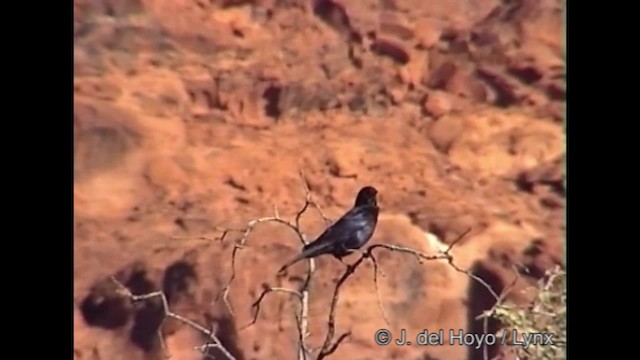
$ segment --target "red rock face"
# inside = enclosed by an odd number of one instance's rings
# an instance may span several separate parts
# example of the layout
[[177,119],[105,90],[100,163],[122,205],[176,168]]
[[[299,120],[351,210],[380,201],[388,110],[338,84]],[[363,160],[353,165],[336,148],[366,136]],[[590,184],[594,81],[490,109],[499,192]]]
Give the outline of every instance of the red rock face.
[[[231,254],[236,233],[220,241],[207,240],[222,235],[215,227],[242,228],[249,220],[273,215],[275,205],[282,216],[294,214],[305,201],[298,170],[305,172],[315,200],[333,220],[350,206],[359,187],[370,183],[378,188],[382,215],[372,242],[396,244],[433,254],[469,228],[473,229],[452,251],[457,266],[472,270],[499,292],[512,282],[515,262],[529,267],[507,299],[524,304],[532,295],[524,290],[547,269],[563,261],[563,209],[565,200],[562,167],[565,145],[561,124],[565,97],[561,1],[419,1],[415,0],[305,1],[234,1],[76,0],[75,5],[75,359],[159,359],[163,355],[155,331],[157,304],[133,306],[117,297],[108,278],[115,275],[137,293],[165,290],[175,312],[205,325],[216,324],[221,341],[240,359],[297,359],[297,335],[293,312],[298,302],[283,293],[265,299],[256,325],[243,328],[253,317],[251,307],[264,285],[297,287],[307,265],[295,264],[284,278],[275,277],[277,269],[301,247],[289,229],[273,224],[258,225],[236,259],[236,276],[228,296],[235,315],[216,297],[231,275]],[[425,329],[480,331],[474,317],[494,305],[487,291],[442,261],[418,263],[413,256],[380,251],[376,258],[384,275],[378,278],[381,303],[390,324],[386,324],[376,297],[371,263],[362,265],[343,287],[336,313],[336,332],[352,332],[333,355],[334,359],[446,359],[481,358],[477,351],[466,346],[406,347],[375,345],[374,332],[381,328],[415,334]],[[313,349],[324,342],[333,285],[345,267],[332,257],[321,257],[311,288],[308,343]],[[167,351],[176,359],[202,359],[194,348],[205,341],[191,329],[169,319],[163,328]],[[325,222],[312,210],[302,219],[302,229],[312,238],[321,232]],[[444,244],[426,238],[426,232],[435,234]]]

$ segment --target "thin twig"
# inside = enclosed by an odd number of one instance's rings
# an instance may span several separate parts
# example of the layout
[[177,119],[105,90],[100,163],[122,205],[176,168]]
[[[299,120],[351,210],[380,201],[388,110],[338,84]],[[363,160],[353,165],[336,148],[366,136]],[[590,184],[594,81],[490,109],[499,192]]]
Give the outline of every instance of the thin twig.
[[299,360],[306,360],[307,352],[306,340],[309,335],[309,290],[312,277],[315,271],[315,259],[311,258],[309,261],[309,265],[305,282],[303,286],[300,308],[299,330],[301,342],[299,350]]
[[[164,315],[163,320],[166,318],[172,318],[189,326],[200,332],[209,338],[212,342],[210,345],[201,347],[203,349],[211,347],[214,347],[218,349],[230,360],[237,360],[222,344],[214,332],[205,328],[199,324],[189,319],[174,313],[170,310],[166,296],[162,291],[158,291],[142,295],[134,295],[128,288],[118,281],[115,277],[111,277],[111,280],[120,288],[121,294],[128,297],[134,302],[143,301],[155,298],[160,298],[163,306]],[[161,323],[159,330],[159,332],[162,325]]]
[[[373,279],[376,292],[378,305],[384,320],[387,325],[391,326],[391,323],[384,309],[380,293],[378,281],[378,271],[382,272],[378,265],[376,258],[370,253],[370,258],[373,264],[374,270]],[[384,277],[384,273],[383,274]]]
[[[335,333],[335,315],[338,299],[339,301],[339,293],[342,285],[355,271],[358,266],[363,262],[367,255],[364,253],[353,265],[348,265],[346,270],[339,280],[337,282],[335,286],[328,318],[328,328],[324,343],[323,344],[316,360],[321,360],[335,351],[339,345],[339,341],[333,342],[333,340]],[[341,343],[350,333],[350,331],[341,335],[338,339]]]
[[273,292],[283,292],[291,294],[301,299],[303,295],[298,291],[292,289],[279,287],[265,287],[260,295],[256,301],[251,306],[255,309],[253,318],[247,325],[243,326],[240,330],[244,330],[246,328],[255,324],[258,318],[260,312],[262,300],[266,298],[266,294],[267,295]]

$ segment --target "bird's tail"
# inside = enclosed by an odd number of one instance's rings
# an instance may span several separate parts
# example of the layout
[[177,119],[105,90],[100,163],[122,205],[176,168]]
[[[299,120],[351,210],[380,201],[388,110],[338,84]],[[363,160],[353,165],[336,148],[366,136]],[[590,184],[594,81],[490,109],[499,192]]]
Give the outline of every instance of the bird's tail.
[[279,269],[278,273],[283,271],[287,268],[296,263],[304,259],[317,256],[327,252],[331,245],[330,243],[310,243],[304,246],[300,254],[293,258]]
[[281,267],[278,271],[278,273],[280,273],[284,271],[285,269],[302,260],[307,257],[305,253],[301,253],[290,260]]

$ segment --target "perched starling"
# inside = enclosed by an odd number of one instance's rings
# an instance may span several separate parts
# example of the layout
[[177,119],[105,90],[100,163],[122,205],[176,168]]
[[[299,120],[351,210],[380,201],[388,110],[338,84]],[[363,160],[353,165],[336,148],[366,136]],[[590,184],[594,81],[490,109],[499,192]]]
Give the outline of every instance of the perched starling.
[[365,186],[358,193],[354,206],[337,221],[326,229],[316,240],[304,246],[301,253],[281,267],[280,272],[297,262],[307,258],[311,258],[326,254],[330,254],[341,261],[343,257],[349,254],[354,250],[359,249],[365,245],[373,235],[377,222],[379,211],[376,198],[377,190],[371,186]]

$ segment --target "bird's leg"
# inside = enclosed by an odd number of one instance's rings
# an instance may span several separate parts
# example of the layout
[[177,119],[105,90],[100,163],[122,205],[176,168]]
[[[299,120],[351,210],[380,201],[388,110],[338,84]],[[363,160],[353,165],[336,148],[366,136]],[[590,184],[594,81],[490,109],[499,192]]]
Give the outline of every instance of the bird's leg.
[[350,265],[344,261],[343,257],[337,254],[334,254],[334,257],[338,260],[339,260],[347,269]]

